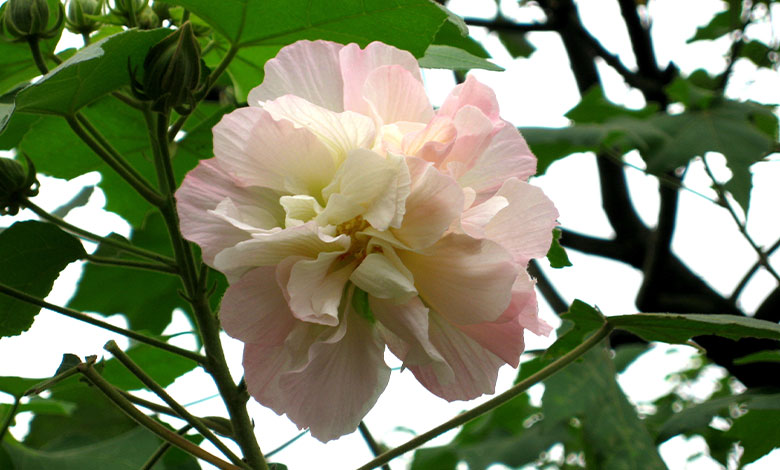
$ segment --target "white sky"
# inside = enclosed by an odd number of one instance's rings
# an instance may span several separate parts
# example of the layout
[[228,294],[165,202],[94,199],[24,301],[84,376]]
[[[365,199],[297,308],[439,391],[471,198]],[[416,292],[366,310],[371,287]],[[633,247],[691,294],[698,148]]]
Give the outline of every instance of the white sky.
[[[474,71],[477,78],[495,88],[504,118],[519,126],[565,126],[568,121],[563,116],[579,99],[560,41],[553,33],[533,33],[528,37],[539,49],[530,59],[512,61],[495,37],[478,28],[472,28],[473,37],[484,42],[504,72]],[[690,267],[727,295],[757,258],[725,211],[700,197],[683,190],[673,248]],[[22,336],[0,339],[0,357],[25,359],[0,363],[0,375],[50,376],[65,352],[81,355],[102,354],[102,345],[111,338],[126,346],[125,339],[43,310],[30,330]],[[703,67],[715,73],[723,68],[727,40],[687,45],[685,40],[722,8],[720,0],[697,1],[653,0],[650,4],[658,55],[663,65],[671,58],[685,73]],[[394,373],[383,395],[365,421],[376,437],[391,446],[400,444],[412,436],[399,425],[420,433],[481,401],[448,403],[427,392],[408,372]],[[544,176],[534,180],[555,203],[561,213],[560,222],[568,228],[598,236],[608,237],[613,233],[601,210],[594,156],[580,153],[552,166]],[[568,251],[574,266],[563,270],[546,270],[566,300],[578,298],[600,307],[607,314],[625,314],[637,311],[633,299],[642,274],[625,265]],[[306,436],[276,456],[292,470],[311,468],[354,468],[372,457],[358,432],[325,445]],[[643,357],[619,381],[633,402],[651,401],[669,388],[664,375],[682,367],[691,353],[690,348],[661,346]],[[749,229],[759,244],[768,245],[780,238],[780,227],[776,215],[776,201],[780,200],[780,165],[776,157],[757,166]],[[629,68],[634,65],[625,30],[612,30],[605,25],[622,24],[615,0],[580,0],[580,10],[585,23],[606,48],[619,55]],[[780,104],[780,76],[770,72],[757,73],[750,63],[738,63],[728,92],[730,96]],[[662,455],[671,470],[705,470],[722,468],[707,457],[686,460],[707,448],[702,439],[675,438],[661,446]],[[299,432],[289,421],[253,402],[250,407],[262,449],[269,452]],[[128,234],[128,225],[116,216],[101,210],[105,198],[97,190],[87,206],[73,211],[67,220],[103,235],[111,231]],[[657,182],[636,169],[627,172],[634,200],[643,219],[652,226],[658,205]],[[86,175],[68,183],[47,179],[36,202],[49,210],[76,194],[81,185],[97,183],[97,175]],[[214,385],[201,373],[195,372],[181,378],[168,390],[184,404],[216,394]],[[636,108],[644,104],[640,93],[628,89],[620,77],[606,66],[599,67],[609,99]],[[755,277],[739,300],[751,312],[776,283],[763,271]],[[448,71],[428,71],[424,74],[433,103],[440,103],[454,83]],[[489,17],[496,11],[492,0],[460,0],[450,3],[454,12],[467,16]],[[74,264],[61,277],[47,301],[66,304],[82,266]],[[711,197],[715,195],[700,164],[693,163],[684,184]],[[240,378],[241,344],[224,336],[227,355],[235,376]],[[190,408],[195,415],[223,414],[219,399],[211,399]],[[503,1],[506,11],[524,21],[542,20],[539,11],[519,10],[512,1]],[[745,469],[780,468],[780,452],[775,452]],[[517,372],[505,366],[500,376],[498,390],[506,390]],[[528,334],[527,349],[544,348],[553,340]],[[179,314],[166,332],[173,333],[189,329],[183,315]],[[540,315],[555,326],[560,323],[542,300]],[[766,40],[771,32],[768,26],[751,28],[747,33]],[[729,176],[722,158],[713,158],[718,174]],[[21,438],[26,426],[23,414],[12,434]],[[404,469],[409,456],[392,462],[393,469]],[[432,442],[440,445],[453,436],[452,432]],[[388,353],[388,364],[396,367],[400,362]],[[110,320],[122,325],[125,321],[117,315]],[[628,162],[641,166],[641,160],[634,156]],[[10,219],[1,217],[0,225],[10,225]]]

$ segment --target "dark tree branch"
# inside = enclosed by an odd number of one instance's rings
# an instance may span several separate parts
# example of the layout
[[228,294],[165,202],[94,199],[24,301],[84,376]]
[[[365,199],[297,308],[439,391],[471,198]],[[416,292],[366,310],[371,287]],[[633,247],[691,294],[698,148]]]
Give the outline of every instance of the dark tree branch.
[[603,257],[623,262],[632,266],[638,269],[642,267],[644,257],[641,246],[638,250],[634,245],[617,241],[599,238],[571,231],[563,228],[560,242],[562,246],[589,254]]
[[529,263],[528,267],[528,271],[531,276],[536,279],[537,283],[536,285],[543,296],[554,312],[559,315],[568,311],[568,304],[558,292],[540,268],[536,260],[532,259]]
[[493,19],[471,18],[464,18],[464,21],[467,25],[487,28],[489,31],[504,32],[514,32],[521,33],[537,31],[556,31],[556,26],[549,23],[517,23],[502,17]]
[[623,165],[603,155],[597,155],[597,162],[601,189],[602,205],[609,221],[619,240],[643,240],[647,238],[649,231],[647,227],[643,224],[630,199],[629,192]]

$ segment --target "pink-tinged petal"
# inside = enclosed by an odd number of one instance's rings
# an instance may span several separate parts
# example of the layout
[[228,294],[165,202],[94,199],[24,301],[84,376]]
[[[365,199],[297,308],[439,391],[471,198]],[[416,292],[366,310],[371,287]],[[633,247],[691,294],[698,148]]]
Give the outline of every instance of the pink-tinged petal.
[[419,131],[407,133],[403,138],[402,143],[402,150],[405,155],[415,156],[438,165],[443,161],[454,145],[457,135],[457,131],[454,125],[450,119],[446,117],[434,117],[425,128]]
[[461,185],[471,187],[479,194],[490,196],[500,187],[506,179],[514,177],[525,181],[536,172],[536,158],[531,152],[525,140],[516,129],[509,124],[499,129],[491,139],[490,143],[472,167],[464,174],[458,180]]
[[499,105],[494,92],[491,88],[483,84],[471,75],[468,75],[465,82],[456,86],[450,93],[438,111],[438,115],[453,117],[457,114],[459,110],[465,106],[473,106],[481,110],[483,114],[496,124],[502,121],[499,116]]
[[534,290],[534,282],[524,273],[520,273],[512,289],[512,299],[509,306],[496,321],[456,327],[485,348],[513,367],[518,367],[519,359],[524,349],[524,329],[531,329],[527,325],[534,327],[535,331],[543,331],[546,323],[538,319],[536,298]]
[[371,147],[375,138],[376,129],[373,120],[369,117],[351,111],[335,112],[323,107],[318,106],[294,95],[285,95],[264,105],[263,109],[270,113],[274,119],[292,122],[297,127],[306,129],[316,136],[330,151],[337,166],[343,161],[349,151],[354,149]]
[[509,201],[504,197],[500,196],[494,196],[481,203],[473,206],[464,211],[461,217],[461,228],[467,234],[475,238],[486,238],[485,226],[496,216],[496,214],[509,205]]
[[[300,428],[309,427],[313,436],[321,441],[325,442],[354,431],[362,419],[373,406],[389,380],[390,370],[384,362],[383,355],[385,346],[377,331],[369,322],[350,310],[332,334],[318,338],[308,349],[308,361],[292,370],[281,375],[279,379],[279,397],[272,397],[271,401],[276,402],[277,406],[270,406],[278,413],[285,413]],[[262,399],[256,397],[261,403],[266,404]]]
[[327,147],[311,132],[306,129],[298,128],[291,122],[274,119],[271,114],[261,108],[240,108],[222,117],[221,121],[214,127],[214,152],[221,166],[235,179],[246,185],[266,187],[285,193],[317,195],[321,189],[327,185],[336,169],[335,164]]
[[271,266],[257,268],[248,272],[237,281],[229,286],[221,302],[220,311],[220,321],[223,328],[229,335],[246,343],[257,343],[269,347],[282,345],[294,326],[295,320],[282,291],[276,281],[276,269]]
[[499,211],[485,226],[485,234],[488,238],[497,242],[509,251],[519,265],[526,266],[530,258],[542,258],[548,253],[552,240],[552,230],[557,224],[558,212],[554,205],[544,194],[541,189],[514,178],[509,178],[495,195],[504,198],[509,202],[508,206]]
[[406,207],[401,228],[391,230],[397,239],[413,249],[421,249],[430,246],[439,240],[452,223],[461,213],[463,205],[463,192],[455,180],[439,171],[430,163],[415,157],[407,157],[406,162],[409,169],[411,180],[411,191],[406,201]]
[[399,305],[389,300],[370,297],[370,307],[378,323],[377,324],[384,339],[392,353],[401,360],[406,368],[414,366],[430,366],[440,382],[449,383],[455,378],[451,367],[444,360],[429,339],[428,328],[428,317],[429,309],[425,307],[419,297],[414,297],[404,304]]
[[511,287],[517,275],[517,269],[509,253],[499,245],[488,240],[478,240],[464,234],[450,233],[434,245],[420,253],[409,251],[400,251],[399,256],[405,265],[412,273],[420,296],[427,306],[454,323],[462,325],[480,323],[497,319],[509,305],[511,294]]
[[368,103],[376,119],[382,124],[388,124],[401,121],[427,123],[433,116],[433,109],[427,97],[423,84],[407,70],[399,65],[390,65],[380,67],[369,73],[363,86],[363,97]]
[[218,253],[214,260],[215,268],[225,273],[229,281],[232,282],[252,267],[276,265],[291,256],[300,256],[315,259],[320,252],[345,252],[350,244],[349,236],[343,235],[334,237],[324,234],[315,223],[311,222],[299,226],[262,233],[253,233],[251,239],[241,242]]
[[199,162],[198,166],[187,175],[176,193],[177,206],[182,232],[187,239],[196,243],[201,247],[204,259],[211,266],[217,253],[242,241],[249,239],[250,234],[211,212],[224,200],[228,198],[238,205],[257,205],[265,208],[279,224],[285,219],[278,202],[279,194],[266,188],[248,188],[238,186],[230,176],[220,168],[215,158]]
[[281,414],[285,411],[283,407],[287,406],[286,398],[279,388],[279,376],[291,367],[292,359],[287,348],[283,345],[274,345],[268,346],[260,344],[247,343],[244,345],[243,358],[244,377],[249,394],[262,404]]
[[411,73],[415,80],[422,82],[418,61],[410,53],[379,42],[373,42],[364,49],[355,44],[344,46],[339,53],[343,83],[344,109],[359,112],[366,115],[370,114],[370,109],[363,97],[363,86],[372,71],[382,66],[389,65],[399,65]]
[[384,157],[372,151],[364,149],[356,149],[351,152],[334,177],[332,182],[321,192],[327,200],[326,208],[317,218],[318,223],[336,225],[360,216],[378,230],[385,230],[389,227],[400,227],[405,211],[405,202],[409,194],[411,185],[409,171],[403,157],[391,155]]
[[286,289],[289,299],[289,306],[294,316],[300,320],[335,327],[338,323],[338,310],[345,284],[354,268],[354,263],[336,269],[332,269],[334,263],[341,254],[340,252],[322,252],[314,259],[304,259],[296,262],[292,267]]
[[350,281],[373,297],[380,299],[389,299],[396,303],[405,303],[417,295],[413,279],[408,271],[404,272],[396,268],[393,262],[381,253],[371,253],[365,257],[358,267],[349,276]]
[[344,46],[336,43],[324,41],[299,41],[281,49],[275,58],[268,60],[264,67],[264,78],[262,84],[250,91],[248,98],[249,106],[255,106],[266,101],[272,100],[284,95],[291,94],[301,97],[314,104],[339,112],[343,110],[343,84],[340,71],[339,52]]
[[454,118],[453,123],[457,131],[457,137],[450,151],[439,165],[456,179],[458,179],[476,164],[479,159],[489,147],[496,130],[492,122],[477,108],[473,106],[466,106],[460,110]]
[[430,312],[428,330],[430,341],[445,361],[451,368],[454,375],[451,381],[446,382],[440,379],[436,369],[436,364],[432,364],[408,367],[419,381],[431,392],[449,401],[458,400],[469,400],[485,394],[494,393],[498,370],[505,362],[500,358],[483,347],[479,343],[451,324],[444,318],[435,312]]
[[210,211],[214,215],[242,230],[252,233],[270,230],[279,226],[278,222],[271,212],[263,208],[251,205],[238,206],[232,199],[226,198],[219,203],[216,208]]

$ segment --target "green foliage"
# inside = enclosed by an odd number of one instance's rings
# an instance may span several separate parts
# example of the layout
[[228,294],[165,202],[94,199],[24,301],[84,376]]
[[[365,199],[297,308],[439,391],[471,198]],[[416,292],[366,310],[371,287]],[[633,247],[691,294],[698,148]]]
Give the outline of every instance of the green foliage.
[[569,260],[565,250],[560,243],[560,239],[563,232],[559,229],[554,229],[552,242],[547,254],[547,258],[552,268],[562,268],[572,266],[572,264]]
[[[185,309],[188,305],[177,292],[182,288],[179,278],[167,274],[143,270],[128,270],[121,267],[87,264],[75,294],[69,303],[70,307],[79,310],[96,312],[106,316],[121,313],[126,317],[131,328],[135,330],[145,330],[154,334],[160,334],[170,322],[173,310],[177,308]],[[157,214],[148,216],[143,226],[134,231],[130,241],[135,245],[165,254],[171,253],[170,244],[162,218]],[[106,252],[99,249],[96,256]],[[109,289],[105,286],[117,286]]]
[[428,48],[424,56],[419,59],[420,66],[428,68],[442,68],[459,70],[482,69],[493,71],[503,71],[504,69],[482,58],[473,55],[466,51],[452,46],[432,44]]
[[768,321],[733,315],[709,314],[644,314],[639,314],[608,317],[609,323],[616,327],[633,333],[648,341],[661,341],[669,343],[685,343],[692,338],[703,335],[716,335],[735,340],[744,337],[766,338],[780,340],[780,325]]
[[[54,281],[65,266],[83,257],[85,253],[79,241],[51,224],[29,221],[18,222],[0,233],[0,284],[16,289],[36,297],[44,298],[51,289]],[[40,311],[40,307],[4,295],[0,297],[0,336],[15,336],[27,330],[32,324],[35,316]]]
[[[162,387],[166,387],[174,382],[180,376],[194,369],[197,365],[194,361],[144,344],[138,344],[126,351],[127,355],[150,377]],[[113,385],[124,390],[133,390],[146,388],[141,381],[130,372],[116,359],[112,358],[106,361],[102,365],[101,375]]]

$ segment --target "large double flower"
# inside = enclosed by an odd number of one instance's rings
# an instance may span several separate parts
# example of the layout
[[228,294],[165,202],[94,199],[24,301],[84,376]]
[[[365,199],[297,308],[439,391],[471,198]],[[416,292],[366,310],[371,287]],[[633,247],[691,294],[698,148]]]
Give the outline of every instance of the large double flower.
[[454,89],[441,108],[434,111],[425,94],[416,60],[408,53],[377,42],[364,48],[321,41],[301,41],[285,48],[265,66],[265,81],[249,93],[249,106],[227,114],[214,129],[214,158],[203,161],[187,176],[176,195],[183,234],[201,246],[205,262],[226,274],[230,283],[221,304],[220,317],[226,333],[244,342],[245,379],[251,396],[326,442],[354,430],[384,389],[391,373],[383,358],[386,345],[428,390],[448,400],[469,399],[494,391],[498,368],[506,363],[516,366],[523,348],[524,329],[544,335],[550,328],[538,319],[534,285],[525,270],[530,258],[545,256],[558,212],[541,191],[525,182],[535,171],[536,160],[515,128],[500,118],[494,92],[471,77]]

